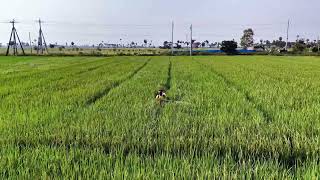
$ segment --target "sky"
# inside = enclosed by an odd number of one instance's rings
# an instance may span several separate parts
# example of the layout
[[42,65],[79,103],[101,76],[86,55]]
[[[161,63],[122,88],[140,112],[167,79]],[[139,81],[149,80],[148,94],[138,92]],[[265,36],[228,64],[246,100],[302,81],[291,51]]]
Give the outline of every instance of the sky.
[[293,42],[298,34],[303,38],[316,39],[320,32],[320,22],[317,11],[320,6],[319,0],[244,0],[149,0],[1,0],[0,13],[0,42],[4,44],[9,40],[11,25],[6,23],[15,18],[19,23],[15,25],[22,41],[28,42],[30,33],[32,41],[37,38],[38,26],[35,21],[40,18],[44,21],[43,28],[47,43],[54,43],[63,44],[73,42],[79,45],[90,45],[102,42],[109,43],[127,43],[134,41],[142,45],[144,38],[158,46],[165,40],[171,41],[171,22],[174,21],[174,40],[184,40],[190,39],[190,24],[193,24],[193,39],[200,41],[220,42],[224,40],[239,40],[245,28],[253,28],[255,41],[277,39],[281,36],[285,39],[288,18],[290,21],[289,39]]

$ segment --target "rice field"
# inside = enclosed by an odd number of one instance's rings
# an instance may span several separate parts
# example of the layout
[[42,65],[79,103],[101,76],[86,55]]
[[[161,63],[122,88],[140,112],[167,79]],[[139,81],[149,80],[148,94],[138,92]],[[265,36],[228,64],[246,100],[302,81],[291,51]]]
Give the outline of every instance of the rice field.
[[[320,57],[231,56],[207,57],[28,57],[0,57],[0,179],[183,179],[318,179],[320,175]],[[166,88],[168,99],[162,107],[155,102],[155,92],[162,87]]]

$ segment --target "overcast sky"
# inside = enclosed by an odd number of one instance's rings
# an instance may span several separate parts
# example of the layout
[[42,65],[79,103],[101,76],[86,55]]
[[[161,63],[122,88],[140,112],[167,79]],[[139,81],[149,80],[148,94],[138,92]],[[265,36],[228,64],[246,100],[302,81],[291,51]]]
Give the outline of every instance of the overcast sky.
[[279,36],[286,37],[286,22],[289,17],[291,21],[290,38],[293,41],[298,33],[302,37],[312,39],[316,39],[320,31],[320,21],[318,15],[320,4],[319,0],[208,0],[203,0],[199,1],[193,0],[1,0],[0,13],[0,42],[7,42],[9,38],[9,34],[11,29],[10,24],[3,23],[14,18],[21,23],[16,25],[18,32],[21,37],[22,41],[28,41],[28,34],[30,31],[33,40],[37,35],[37,25],[34,21],[39,18],[47,22],[43,27],[48,43],[64,43],[73,41],[77,44],[95,44],[102,41],[112,43],[119,43],[121,38],[123,43],[134,41],[142,43],[144,39],[152,40],[157,45],[166,40],[170,40],[171,32],[171,21],[175,21],[175,40],[186,40],[189,35],[189,27],[192,22],[194,29],[194,39],[201,41],[208,40],[211,42],[234,39],[238,41],[244,29],[250,27],[255,31],[255,40],[266,39],[278,39]]

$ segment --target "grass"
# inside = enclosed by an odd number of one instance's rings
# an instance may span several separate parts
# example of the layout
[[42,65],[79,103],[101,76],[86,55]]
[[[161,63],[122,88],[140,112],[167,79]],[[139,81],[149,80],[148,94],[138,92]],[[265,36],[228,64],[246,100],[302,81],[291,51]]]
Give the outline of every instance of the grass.
[[[170,179],[174,178],[207,179],[217,178],[228,179],[276,179],[317,179],[320,175],[319,155],[320,151],[319,91],[320,85],[317,77],[320,70],[320,59],[315,57],[236,56],[232,57],[221,56],[217,57],[122,57],[102,58],[84,57],[0,57],[0,179],[66,178],[103,179],[113,178],[120,179]],[[154,93],[158,88],[165,86],[169,101],[162,108],[155,102]]]

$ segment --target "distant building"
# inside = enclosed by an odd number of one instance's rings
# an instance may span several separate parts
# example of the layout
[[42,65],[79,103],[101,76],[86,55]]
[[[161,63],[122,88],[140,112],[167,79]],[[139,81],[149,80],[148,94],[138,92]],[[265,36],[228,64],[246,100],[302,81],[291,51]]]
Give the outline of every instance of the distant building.
[[202,44],[199,42],[194,42],[192,45],[193,48],[200,48],[198,47]]
[[102,46],[105,48],[117,48],[120,46],[117,44],[108,44],[106,43]]

